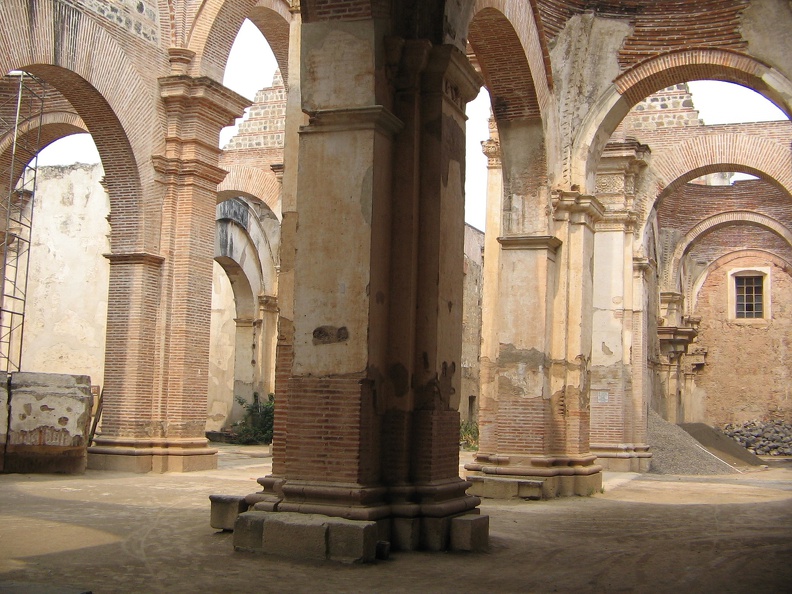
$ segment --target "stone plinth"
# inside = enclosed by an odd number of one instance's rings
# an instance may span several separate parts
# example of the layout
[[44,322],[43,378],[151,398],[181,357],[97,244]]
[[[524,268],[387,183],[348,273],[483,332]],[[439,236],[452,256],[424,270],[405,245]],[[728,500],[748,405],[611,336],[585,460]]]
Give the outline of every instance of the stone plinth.
[[8,415],[8,433],[5,441],[4,472],[43,472],[82,473],[86,467],[86,451],[90,428],[92,400],[89,377],[60,374],[26,373],[15,373],[11,375]]
[[234,526],[234,546],[236,550],[263,553],[294,558],[337,561],[349,563],[360,562],[373,562],[376,558],[378,531],[377,523],[373,521],[357,521],[314,514],[283,512],[249,511],[239,515]]

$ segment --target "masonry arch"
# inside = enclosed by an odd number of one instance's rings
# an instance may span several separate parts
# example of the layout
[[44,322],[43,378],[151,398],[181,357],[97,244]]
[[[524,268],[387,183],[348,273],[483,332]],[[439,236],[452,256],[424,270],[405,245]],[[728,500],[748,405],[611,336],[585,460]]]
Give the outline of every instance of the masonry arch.
[[228,168],[228,174],[218,187],[218,203],[240,195],[249,199],[261,201],[280,219],[280,196],[281,186],[274,174],[268,173],[259,168],[243,165],[233,165]]
[[665,52],[641,62],[622,73],[602,95],[586,116],[574,140],[572,151],[572,185],[577,185],[590,193],[595,191],[595,179],[597,167],[604,148],[613,133],[632,107],[644,98],[663,88],[691,80],[720,80],[745,86],[761,94],[774,103],[788,115],[792,113],[792,82],[776,69],[748,55],[733,51],[720,49],[696,49]]
[[498,234],[523,232],[543,225],[543,208],[535,208],[547,184],[548,152],[546,129],[552,90],[548,56],[539,34],[530,3],[512,3],[495,0],[481,0],[473,6],[468,27],[468,38],[490,95],[493,113],[498,130],[504,184],[502,228],[487,231]]
[[190,30],[188,48],[196,56],[193,71],[196,76],[207,76],[222,82],[225,68],[234,40],[246,17],[254,23],[267,40],[275,57],[284,80],[288,85],[288,54],[291,16],[289,3],[285,0],[206,0],[196,15]]
[[[233,308],[223,295],[222,279],[216,279],[220,286],[213,299],[212,338],[210,352],[210,380],[207,430],[218,430],[242,419],[245,413],[236,396],[252,403],[255,393],[262,397],[274,388],[274,356],[277,315],[274,305],[277,288],[276,265],[276,249],[261,221],[261,217],[275,219],[272,213],[260,213],[266,206],[238,196],[220,202],[216,208],[215,260],[229,281],[233,297]],[[229,308],[234,310],[231,318]]]
[[771,217],[760,213],[749,211],[728,211],[703,220],[694,227],[678,242],[669,266],[665,271],[663,280],[666,290],[673,290],[675,284],[681,282],[680,271],[682,259],[696,241],[708,234],[727,225],[744,224],[759,226],[771,231],[783,239],[792,248],[792,231],[784,225]]
[[[155,97],[143,86],[145,78],[133,67],[116,40],[96,22],[76,9],[53,0],[31,3],[20,0],[10,0],[0,5],[0,73],[22,70],[33,74],[61,93],[78,114],[93,137],[105,167],[107,188],[110,195],[114,226],[112,252],[156,252],[160,209],[157,199],[143,201],[144,187],[148,196],[159,197],[159,191],[152,186],[154,173],[149,160],[164,135]],[[69,35],[60,36],[52,33],[56,17],[70,23]],[[29,23],[26,29],[17,28],[14,23]]]
[[652,168],[661,178],[667,182],[661,196],[673,191],[681,185],[703,175],[722,172],[742,172],[761,177],[792,195],[792,152],[789,147],[755,134],[727,133],[724,134],[695,136],[675,145],[674,149],[665,151],[652,161]]

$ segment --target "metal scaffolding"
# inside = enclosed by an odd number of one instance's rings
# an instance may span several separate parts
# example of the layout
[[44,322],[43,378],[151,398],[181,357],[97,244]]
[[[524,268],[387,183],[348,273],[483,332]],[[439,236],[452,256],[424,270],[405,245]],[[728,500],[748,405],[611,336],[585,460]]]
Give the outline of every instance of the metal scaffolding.
[[7,75],[5,88],[14,91],[0,94],[0,191],[0,246],[2,261],[0,276],[0,371],[13,372],[21,369],[22,349],[34,199],[37,174],[37,159],[44,108],[45,86],[43,82],[26,72],[15,71]]

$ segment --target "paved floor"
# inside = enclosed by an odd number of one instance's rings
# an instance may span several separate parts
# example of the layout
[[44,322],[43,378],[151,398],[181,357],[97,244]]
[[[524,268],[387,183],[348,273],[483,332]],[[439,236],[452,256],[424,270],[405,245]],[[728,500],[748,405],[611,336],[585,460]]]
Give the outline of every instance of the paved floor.
[[366,567],[292,561],[232,551],[231,535],[209,528],[209,493],[245,494],[256,490],[255,479],[269,472],[269,461],[262,448],[222,447],[219,470],[186,474],[140,475],[92,471],[81,477],[45,475],[0,475],[0,592],[66,594],[88,591],[96,593],[183,592],[565,592],[792,592],[792,462],[764,471],[713,477],[682,477],[647,475],[607,475],[604,495],[539,502],[484,501],[482,509],[491,516],[491,547],[487,554],[435,553],[394,553],[389,560]]

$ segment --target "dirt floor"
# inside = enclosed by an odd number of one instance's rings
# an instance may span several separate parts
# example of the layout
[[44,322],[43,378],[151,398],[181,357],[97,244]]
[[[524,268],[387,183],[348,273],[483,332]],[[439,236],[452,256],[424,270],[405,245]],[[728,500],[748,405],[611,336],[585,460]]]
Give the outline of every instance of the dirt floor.
[[313,563],[233,552],[230,535],[209,528],[209,495],[213,493],[244,494],[257,490],[255,479],[268,473],[270,461],[261,448],[221,447],[219,470],[185,474],[141,475],[91,471],[80,477],[45,475],[0,475],[0,592],[28,593],[233,592],[670,592],[792,592],[792,462],[777,462],[768,470],[723,476],[680,476],[607,474],[605,492],[590,498],[573,498],[542,502],[484,501],[481,511],[491,518],[490,552],[483,554],[439,553],[394,553],[389,560],[366,566]]

